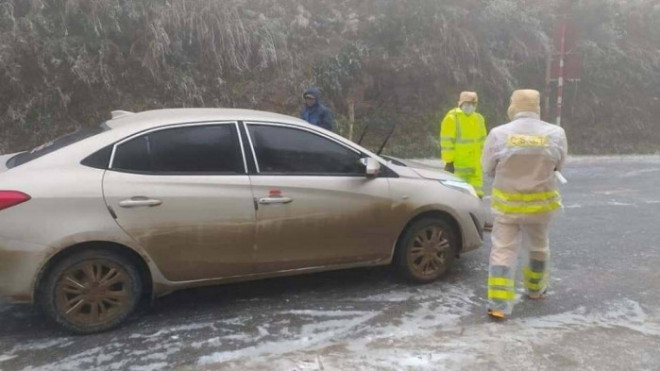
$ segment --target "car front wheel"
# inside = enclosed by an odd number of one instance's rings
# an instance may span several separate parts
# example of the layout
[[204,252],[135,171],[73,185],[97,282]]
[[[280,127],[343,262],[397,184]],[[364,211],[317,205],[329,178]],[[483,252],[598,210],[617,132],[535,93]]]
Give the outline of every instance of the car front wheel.
[[74,254],[57,263],[48,273],[39,293],[41,306],[52,319],[70,331],[81,334],[100,332],[113,328],[126,319],[136,308],[141,298],[143,287],[140,275],[134,263],[123,255],[111,251],[95,249]]
[[437,279],[447,272],[455,258],[458,250],[458,240],[455,229],[445,220],[441,218],[423,218],[412,223],[404,233],[397,247],[395,258],[395,264],[400,273],[409,280],[420,283],[430,282]]

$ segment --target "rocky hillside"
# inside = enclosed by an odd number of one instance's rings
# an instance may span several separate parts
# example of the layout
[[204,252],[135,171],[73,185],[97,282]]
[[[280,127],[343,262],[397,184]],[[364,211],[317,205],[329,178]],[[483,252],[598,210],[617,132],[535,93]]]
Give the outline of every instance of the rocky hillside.
[[111,109],[142,110],[164,107],[245,107],[297,114],[302,90],[311,83],[322,87],[328,104],[338,113],[341,134],[357,136],[369,125],[366,145],[375,147],[393,125],[398,125],[387,152],[403,156],[432,156],[437,153],[438,123],[443,113],[454,105],[459,90],[477,90],[481,97],[481,107],[490,127],[503,123],[510,93],[519,86],[545,90],[546,61],[552,51],[551,28],[566,9],[579,26],[580,40],[578,47],[584,61],[582,81],[567,85],[564,123],[573,153],[644,153],[660,151],[660,1],[649,0],[221,0],[0,0],[0,153],[24,149],[81,126],[96,125],[108,118]]

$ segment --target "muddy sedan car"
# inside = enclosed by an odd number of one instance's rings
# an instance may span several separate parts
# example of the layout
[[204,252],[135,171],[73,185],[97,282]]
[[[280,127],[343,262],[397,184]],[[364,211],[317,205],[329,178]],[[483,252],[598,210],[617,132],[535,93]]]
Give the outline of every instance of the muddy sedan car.
[[339,136],[291,117],[256,111],[219,109],[175,109],[134,113],[113,111],[113,118],[95,129],[80,130],[27,152],[0,157],[0,294],[14,301],[36,303],[59,324],[77,333],[98,332],[117,325],[133,312],[141,298],[159,297],[175,290],[197,286],[347,268],[394,264],[406,278],[421,282],[433,281],[446,271],[456,256],[482,246],[483,215],[473,189],[448,173],[394,164]]

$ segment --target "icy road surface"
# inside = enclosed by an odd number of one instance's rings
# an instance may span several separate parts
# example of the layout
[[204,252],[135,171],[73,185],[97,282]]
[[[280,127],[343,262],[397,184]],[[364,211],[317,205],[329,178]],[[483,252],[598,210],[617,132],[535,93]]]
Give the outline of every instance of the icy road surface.
[[386,268],[353,270],[185,291],[158,300],[152,310],[144,310],[119,329],[103,334],[81,337],[62,332],[29,307],[0,304],[0,370],[159,370],[163,369],[308,370],[518,370],[660,370],[660,157],[628,157],[620,158],[573,158],[564,173],[569,182],[563,189],[566,211],[552,229],[553,268],[550,295],[538,304],[521,298],[512,318],[503,324],[490,322],[484,312],[489,241],[484,249],[462,256],[454,270],[442,281],[420,287],[403,283]]

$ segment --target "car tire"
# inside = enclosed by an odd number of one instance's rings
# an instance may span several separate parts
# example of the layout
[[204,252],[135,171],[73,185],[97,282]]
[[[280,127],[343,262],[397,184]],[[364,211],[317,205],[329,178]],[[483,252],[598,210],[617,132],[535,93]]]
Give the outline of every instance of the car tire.
[[39,291],[37,299],[45,313],[54,321],[69,331],[79,334],[87,334],[105,331],[113,328],[121,323],[134,312],[140,301],[143,291],[143,283],[138,268],[131,259],[121,254],[102,249],[89,249],[69,256],[58,262],[47,272]]
[[434,281],[444,275],[450,268],[457,254],[458,244],[457,231],[444,218],[422,218],[412,223],[404,232],[397,245],[394,261],[396,268],[403,277],[415,283],[426,283]]

